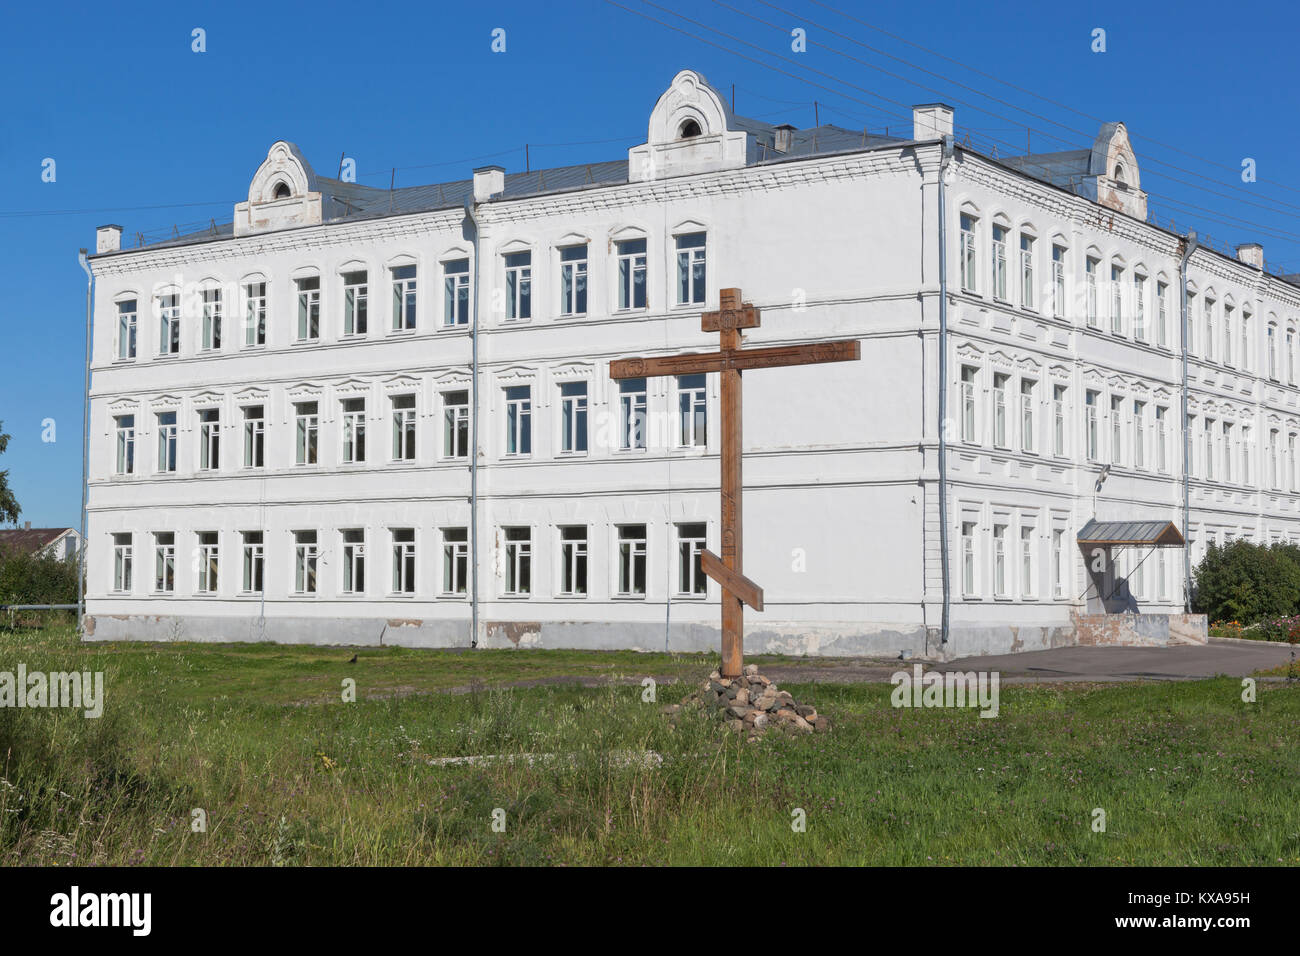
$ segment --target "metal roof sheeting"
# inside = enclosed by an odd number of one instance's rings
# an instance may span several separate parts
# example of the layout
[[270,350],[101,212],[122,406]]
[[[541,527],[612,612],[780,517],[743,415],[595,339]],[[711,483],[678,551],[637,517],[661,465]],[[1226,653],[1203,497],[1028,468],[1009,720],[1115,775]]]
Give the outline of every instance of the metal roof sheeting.
[[1077,539],[1079,543],[1107,545],[1137,545],[1161,547],[1182,547],[1185,543],[1184,538],[1174,523],[1169,521],[1099,521],[1092,519],[1080,530]]

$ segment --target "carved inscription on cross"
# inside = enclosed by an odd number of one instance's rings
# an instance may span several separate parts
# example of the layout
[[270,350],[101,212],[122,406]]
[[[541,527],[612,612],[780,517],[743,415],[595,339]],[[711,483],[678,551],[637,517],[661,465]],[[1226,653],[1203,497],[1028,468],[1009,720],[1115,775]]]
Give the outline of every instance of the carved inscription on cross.
[[739,677],[743,667],[743,605],[763,611],[763,589],[743,575],[742,520],[742,399],[741,374],[743,370],[855,360],[860,359],[860,343],[855,340],[837,340],[807,345],[741,349],[740,330],[760,326],[759,310],[742,300],[739,288],[721,289],[719,310],[702,314],[702,330],[720,334],[720,352],[690,353],[670,357],[630,358],[611,362],[611,378],[620,379],[718,372],[721,377],[721,558],[706,549],[701,555],[701,569],[722,587],[722,675],[728,677]]

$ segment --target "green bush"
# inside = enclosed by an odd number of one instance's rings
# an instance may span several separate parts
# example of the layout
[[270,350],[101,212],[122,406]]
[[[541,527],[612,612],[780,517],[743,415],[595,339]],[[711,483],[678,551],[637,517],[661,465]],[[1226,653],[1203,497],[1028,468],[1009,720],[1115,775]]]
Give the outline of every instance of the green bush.
[[1300,612],[1300,549],[1290,545],[1263,546],[1244,541],[1236,541],[1223,546],[1211,545],[1194,573],[1193,611],[1207,614],[1211,622],[1230,621],[1251,624],[1265,618],[1287,617]]
[[77,600],[77,563],[75,557],[65,560],[49,555],[19,554],[0,552],[0,604],[75,604]]

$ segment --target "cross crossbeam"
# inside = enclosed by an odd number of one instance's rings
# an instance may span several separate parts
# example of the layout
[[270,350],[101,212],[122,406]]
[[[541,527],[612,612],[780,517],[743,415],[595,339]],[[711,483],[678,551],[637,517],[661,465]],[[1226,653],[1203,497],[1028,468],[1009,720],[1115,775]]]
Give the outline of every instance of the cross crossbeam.
[[721,525],[721,557],[705,549],[701,553],[701,570],[722,588],[722,675],[737,678],[743,669],[743,605],[763,611],[763,589],[742,574],[742,406],[741,373],[745,370],[860,360],[860,343],[856,340],[839,340],[802,345],[741,350],[740,330],[760,326],[760,310],[742,300],[740,288],[721,289],[719,310],[702,314],[701,330],[719,332],[720,351],[709,353],[691,353],[662,357],[634,357],[610,362],[611,378],[621,379],[716,372],[721,375],[721,453],[720,457]]

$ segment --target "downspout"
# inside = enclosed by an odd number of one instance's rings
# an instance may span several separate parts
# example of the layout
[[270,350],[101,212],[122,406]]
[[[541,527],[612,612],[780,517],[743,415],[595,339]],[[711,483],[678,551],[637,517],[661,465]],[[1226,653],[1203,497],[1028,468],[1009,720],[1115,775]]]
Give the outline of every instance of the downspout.
[[78,631],[84,635],[85,597],[85,552],[87,545],[87,511],[90,367],[93,311],[93,274],[88,265],[87,252],[83,247],[78,256],[79,263],[87,275],[83,415],[82,468],[80,521],[81,540],[78,549],[78,583],[77,587]]
[[471,370],[472,376],[470,422],[470,503],[471,507],[470,528],[470,588],[471,610],[471,647],[476,649],[479,630],[479,599],[478,494],[477,490],[479,457],[478,434],[479,406],[479,361],[478,357],[479,307],[479,222],[476,215],[478,202],[472,194],[466,198],[464,209],[472,227],[471,243],[472,247],[471,346]]
[[949,643],[951,594],[948,515],[947,460],[948,372],[947,309],[947,249],[946,194],[945,174],[953,155],[953,135],[945,135],[943,139],[938,179],[939,342],[938,347],[938,432],[939,514],[942,590],[941,633],[941,646]]
[[1179,269],[1182,346],[1181,379],[1181,401],[1183,441],[1183,530],[1185,542],[1184,547],[1184,597],[1185,613],[1191,613],[1190,492],[1190,465],[1192,450],[1192,439],[1189,421],[1189,363],[1188,340],[1189,323],[1187,295],[1187,267],[1190,259],[1198,247],[1197,234],[1193,229],[1181,243]]

